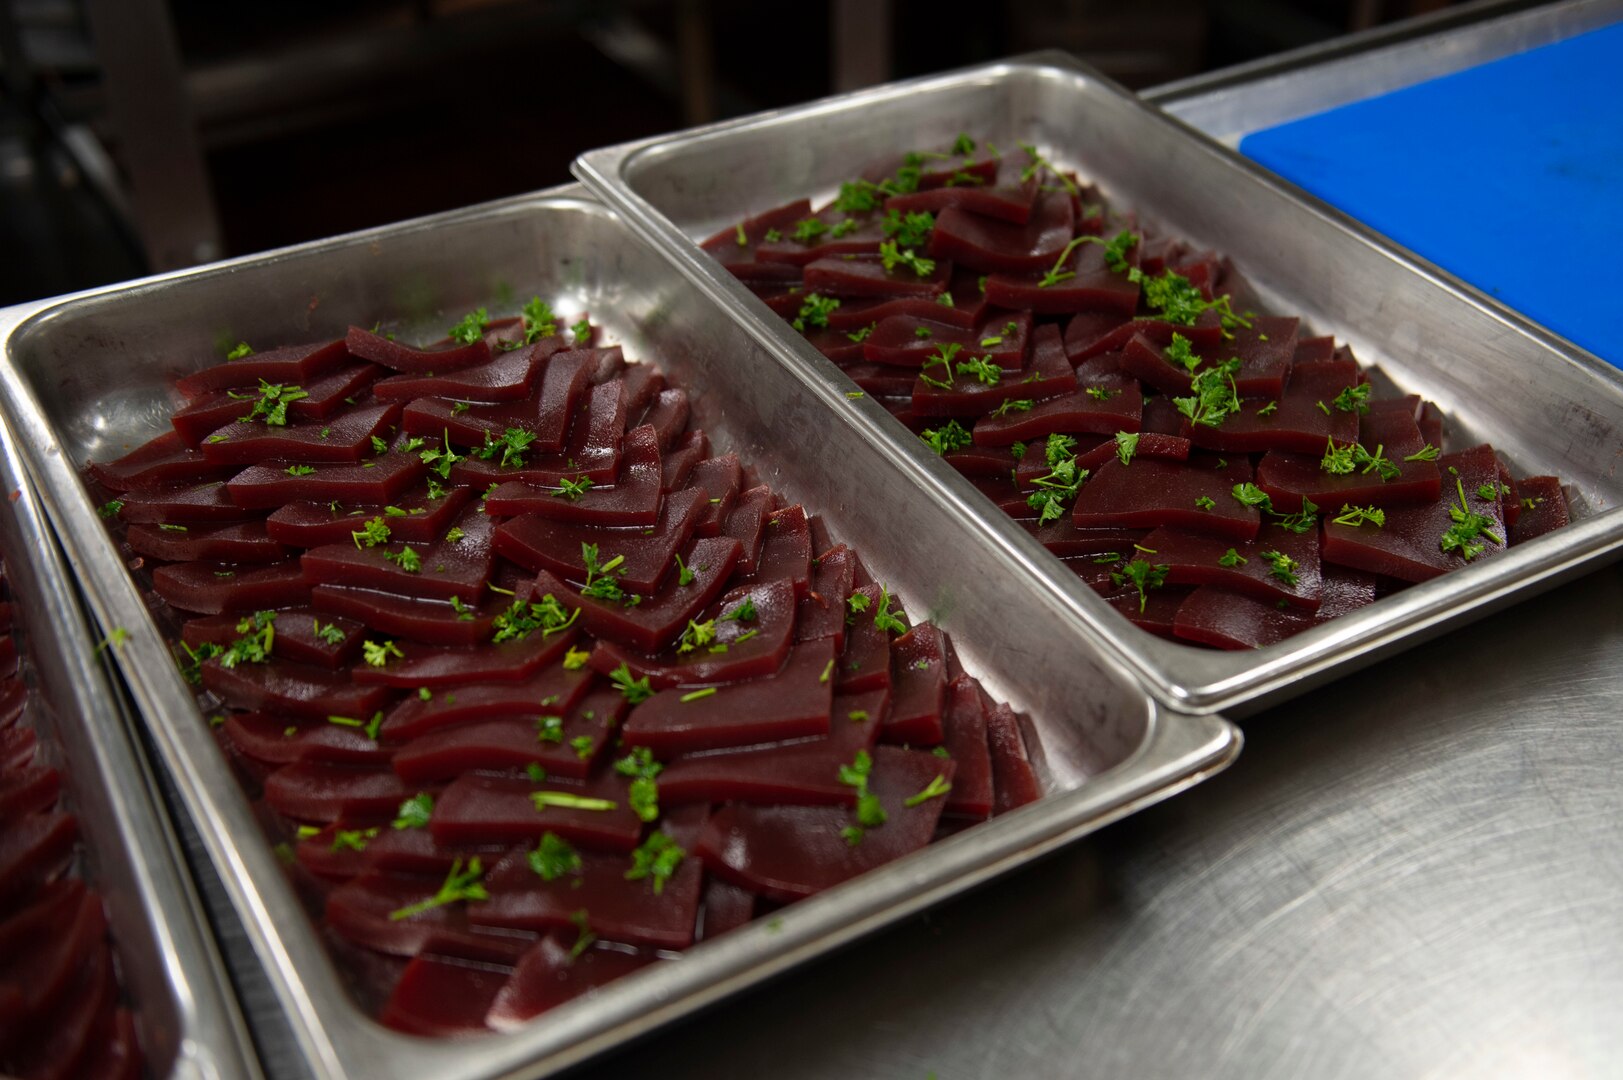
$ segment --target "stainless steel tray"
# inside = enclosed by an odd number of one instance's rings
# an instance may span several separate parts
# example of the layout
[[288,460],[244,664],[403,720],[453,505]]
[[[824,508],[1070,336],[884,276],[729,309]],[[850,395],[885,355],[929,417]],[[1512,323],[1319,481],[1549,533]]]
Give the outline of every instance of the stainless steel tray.
[[84,849],[83,875],[103,896],[123,982],[133,1008],[149,1076],[174,1080],[221,1080],[259,1075],[247,1033],[174,835],[153,794],[151,776],[98,647],[30,484],[11,432],[0,423],[0,490],[9,496],[0,505],[0,551],[4,552],[24,673],[31,687],[25,718],[38,732],[43,757],[62,771],[65,802],[77,816]]
[[840,392],[854,385],[692,242],[749,214],[803,195],[830,195],[865,164],[900,147],[949,142],[961,130],[1010,146],[1023,139],[1099,184],[1108,196],[1195,242],[1230,254],[1264,307],[1299,315],[1317,333],[1334,333],[1403,392],[1419,392],[1447,409],[1454,443],[1491,440],[1524,473],[1558,473],[1568,484],[1579,521],[1535,542],[1413,588],[1269,648],[1241,654],[1206,651],[1153,637],[1131,626],[963,479],[875,406],[863,413],[897,460],[906,462],[934,499],[984,534],[1023,575],[1039,577],[1077,625],[1125,658],[1161,700],[1192,710],[1255,711],[1623,554],[1623,484],[1615,470],[1623,449],[1623,374],[1409,255],[1376,234],[1142,102],[1064,53],[1050,52],[830,98],[812,104],[587,153],[575,162],[575,172],[702,290],[726,304],[750,336],[775,357]]
[[[0,386],[77,572],[100,621],[131,630],[117,659],[287,1012],[312,1072],[324,1077],[435,1078],[544,1075],[616,1045],[1033,858],[1220,769],[1239,751],[1238,732],[1220,717],[1178,715],[1148,698],[1121,663],[1098,650],[1052,595],[1003,566],[1000,546],[923,492],[913,461],[893,455],[866,406],[849,402],[813,369],[777,362],[700,290],[666,269],[609,210],[572,189],[561,189],[41,304],[7,318]],[[164,428],[173,404],[172,377],[213,361],[217,336],[267,343],[339,335],[351,321],[398,315],[431,317],[435,326],[480,303],[510,308],[537,292],[571,320],[583,309],[634,357],[655,361],[692,394],[695,420],[717,443],[763,465],[762,479],[827,517],[837,534],[859,545],[874,572],[956,637],[965,663],[995,692],[1036,716],[1048,797],[760,922],[556,1010],[520,1032],[474,1040],[426,1040],[394,1034],[371,1021],[352,1003],[313,923],[305,916],[174,666],[78,475],[85,461],[113,457]]]

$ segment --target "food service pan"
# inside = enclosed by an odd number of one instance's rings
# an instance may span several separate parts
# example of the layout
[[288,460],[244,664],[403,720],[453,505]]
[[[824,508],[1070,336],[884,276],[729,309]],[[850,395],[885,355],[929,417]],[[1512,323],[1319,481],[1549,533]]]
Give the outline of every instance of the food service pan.
[[[1219,717],[1181,715],[1149,697],[1120,662],[1098,648],[1055,595],[1009,564],[993,538],[927,492],[916,461],[895,452],[864,403],[849,401],[815,369],[773,356],[699,288],[671,271],[609,210],[574,188],[545,192],[31,306],[0,323],[7,353],[0,386],[80,582],[101,624],[129,631],[116,656],[153,738],[276,990],[313,1074],[396,1080],[545,1075],[591,1056],[1043,854],[1222,768],[1239,751],[1238,731]],[[968,671],[1033,718],[1046,797],[714,941],[558,1008],[517,1033],[438,1041],[396,1034],[358,1009],[217,748],[80,476],[86,462],[116,457],[163,430],[178,401],[174,378],[218,360],[223,342],[298,342],[342,335],[348,324],[397,317],[435,332],[478,304],[504,314],[534,293],[572,321],[583,311],[633,358],[654,361],[691,393],[695,426],[760,469],[762,481],[819,513],[917,613],[952,634]]]
[[1512,312],[1138,98],[1062,52],[1047,52],[842,95],[804,105],[589,152],[574,163],[577,175],[702,290],[725,305],[760,348],[843,392],[856,386],[697,246],[696,240],[798,196],[824,200],[871,162],[906,148],[950,144],[960,131],[1010,148],[1023,141],[1095,184],[1115,204],[1231,258],[1261,308],[1301,316],[1305,329],[1350,343],[1383,392],[1419,393],[1444,407],[1451,447],[1492,441],[1520,475],[1557,474],[1564,480],[1575,519],[1569,527],[1423,584],[1261,650],[1224,653],[1157,638],[1133,626],[875,403],[861,411],[891,456],[910,465],[932,499],[984,535],[1022,575],[1038,577],[1075,624],[1123,658],[1162,700],[1192,711],[1254,712],[1623,555],[1623,482],[1616,469],[1623,452],[1623,373]]

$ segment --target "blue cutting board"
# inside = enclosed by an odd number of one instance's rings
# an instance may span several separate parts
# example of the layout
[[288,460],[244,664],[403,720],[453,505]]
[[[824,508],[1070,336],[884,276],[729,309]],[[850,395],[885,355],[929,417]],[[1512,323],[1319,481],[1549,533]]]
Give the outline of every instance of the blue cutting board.
[[1241,141],[1242,153],[1618,367],[1623,367],[1623,23],[1252,134]]

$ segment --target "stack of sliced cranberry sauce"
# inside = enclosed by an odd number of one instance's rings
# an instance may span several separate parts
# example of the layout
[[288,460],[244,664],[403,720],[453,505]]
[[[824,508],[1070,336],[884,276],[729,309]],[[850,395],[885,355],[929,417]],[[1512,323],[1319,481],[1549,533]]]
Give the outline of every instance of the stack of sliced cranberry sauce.
[[41,759],[36,732],[26,718],[31,695],[20,669],[11,604],[0,602],[0,1075],[30,1080],[49,1078],[131,1078],[139,1075],[142,1060],[132,1014],[121,1004],[118,976],[101,896],[81,879],[77,869],[77,818],[60,803],[61,774]]
[[566,332],[538,299],[519,318],[489,321],[481,308],[425,350],[355,327],[345,340],[238,356],[178,381],[187,403],[166,433],[121,459],[90,468],[158,600],[181,614],[177,657],[213,717],[220,742],[291,847],[290,862],[388,1024],[424,1034],[507,1027],[603,982],[915,850],[940,835],[1032,800],[1040,793],[1016,712],[988,697],[935,626],[907,623],[895,598],[800,505],[785,505],[732,454],[712,455],[705,432],[690,429],[688,394],[616,347],[594,347],[586,319]]
[[1416,396],[1378,401],[1350,350],[1326,337],[1303,337],[1298,319],[1235,310],[1226,261],[1113,210],[1092,190],[1024,144],[1007,152],[962,135],[947,151],[906,154],[874,165],[819,210],[802,199],[743,220],[702,245],[740,280],[1133,622],[1162,636],[1223,648],[1265,646],[1369,603],[1378,596],[1481,559],[1567,523],[1567,503],[1556,477],[1516,478],[1485,444],[1443,453],[1442,413]]

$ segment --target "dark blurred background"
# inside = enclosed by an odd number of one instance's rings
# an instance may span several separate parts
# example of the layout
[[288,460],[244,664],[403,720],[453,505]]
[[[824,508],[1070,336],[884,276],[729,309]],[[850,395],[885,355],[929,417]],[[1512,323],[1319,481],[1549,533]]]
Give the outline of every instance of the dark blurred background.
[[793,4],[716,0],[570,2],[565,0],[0,0],[0,305],[361,228],[561,183],[574,156],[585,149],[880,82],[1052,46],[1069,50],[1130,87],[1141,88],[1447,7],[1446,0],[987,0],[977,3],[859,0]]

